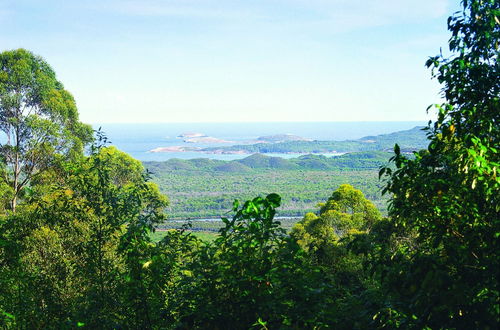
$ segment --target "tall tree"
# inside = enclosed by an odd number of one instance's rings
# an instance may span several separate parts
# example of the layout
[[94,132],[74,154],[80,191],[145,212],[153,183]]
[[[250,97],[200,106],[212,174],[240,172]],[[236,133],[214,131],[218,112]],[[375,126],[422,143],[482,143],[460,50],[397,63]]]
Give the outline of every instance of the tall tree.
[[56,78],[54,71],[42,58],[24,49],[0,52],[0,131],[4,133],[4,138],[0,140],[0,153],[7,168],[3,173],[3,179],[12,189],[11,208],[14,212],[19,198],[34,176],[45,171],[57,157],[75,156],[81,153],[85,144],[92,139],[92,131],[90,126],[78,122],[78,114],[75,102],[72,96]]
[[291,232],[291,236],[295,238],[301,247],[306,251],[320,264],[334,266],[338,266],[340,257],[343,257],[339,251],[344,248],[339,244],[339,240],[351,234],[358,234],[368,232],[373,225],[379,221],[382,217],[379,211],[372,202],[365,198],[362,192],[347,184],[343,184],[336,190],[332,194],[326,203],[320,203],[321,208],[318,215],[311,213],[307,213],[302,220],[295,225]]
[[495,328],[499,321],[499,290],[500,266],[499,249],[500,221],[499,178],[497,173],[500,162],[498,147],[500,143],[500,68],[498,61],[500,38],[500,3],[496,0],[462,0],[463,11],[448,19],[448,27],[452,34],[449,41],[450,57],[438,56],[428,59],[427,66],[433,69],[434,75],[443,86],[442,92],[446,102],[438,106],[438,120],[427,128],[430,143],[427,149],[415,154],[415,159],[404,158],[396,144],[394,160],[396,171],[386,168],[381,170],[381,175],[389,175],[386,191],[392,193],[390,212],[398,236],[414,237],[410,240],[403,240],[400,248],[389,257],[393,276],[384,276],[392,301],[393,310],[390,315],[402,315],[406,322],[420,328]]

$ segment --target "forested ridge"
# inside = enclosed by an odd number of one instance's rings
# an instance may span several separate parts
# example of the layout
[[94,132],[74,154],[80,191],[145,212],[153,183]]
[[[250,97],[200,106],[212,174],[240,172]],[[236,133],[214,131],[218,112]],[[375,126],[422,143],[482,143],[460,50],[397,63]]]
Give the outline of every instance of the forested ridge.
[[380,194],[383,185],[378,179],[378,171],[381,166],[387,165],[391,154],[386,152],[361,152],[332,157],[317,155],[307,155],[291,159],[286,159],[255,154],[240,160],[228,161],[213,160],[200,158],[189,160],[173,159],[162,162],[144,162],[144,166],[151,174],[151,180],[159,185],[160,191],[168,195],[171,202],[168,208],[169,219],[204,218],[220,217],[230,210],[235,199],[243,200],[250,199],[260,194],[277,193],[282,197],[281,207],[277,210],[279,216],[291,216],[302,217],[305,212],[310,212],[316,209],[317,204],[327,199],[334,190],[345,182],[358,188],[385,213],[387,209],[386,205],[387,199]]
[[372,151],[385,151],[392,150],[394,145],[394,141],[398,141],[402,150],[409,152],[420,149],[425,147],[427,142],[425,134],[420,130],[424,127],[418,127],[408,130],[374,136],[367,136],[356,140],[334,141],[289,141],[273,143],[261,143],[242,145],[237,145],[222,147],[214,147],[204,148],[200,151],[210,152],[227,153],[237,152],[256,153],[334,153]]
[[[500,32],[500,6],[497,0],[462,0],[463,10],[449,18],[449,54],[430,57],[426,64],[442,87],[443,103],[432,106],[427,111],[437,111],[437,119],[425,128],[428,146],[409,155],[396,143],[389,161],[377,171],[387,204],[387,217],[354,185],[336,182],[327,196],[287,232],[275,217],[286,199],[275,192],[260,192],[259,196],[233,202],[214,241],[201,240],[186,228],[167,231],[160,241],[153,240],[154,229],[167,222],[169,201],[139,161],[109,145],[105,134],[80,122],[74,99],[44,59],[24,49],[0,52],[0,130],[4,135],[0,147],[0,322],[1,328],[30,329],[100,328],[105,329],[330,329],[497,329],[500,321],[500,243],[499,157],[500,133],[500,67],[498,63]],[[151,169],[176,166],[192,176],[198,167],[215,177],[216,173],[248,175],[245,180],[264,173],[290,173],[289,182],[301,174],[344,171],[342,160],[309,155],[285,162],[259,155],[229,163],[204,160],[178,161],[145,164]],[[168,178],[159,185],[181,184],[190,180]],[[367,154],[360,154],[364,163],[375,165]],[[314,164],[324,164],[323,172],[308,168]],[[355,153],[342,158],[355,162]],[[362,173],[365,169],[347,171]]]
[[339,156],[330,157],[322,155],[315,155],[313,154],[300,156],[296,158],[287,159],[279,157],[272,157],[261,154],[255,154],[238,160],[226,161],[203,158],[190,159],[186,160],[176,158],[160,162],[144,162],[144,164],[154,175],[160,175],[164,172],[180,171],[203,172],[215,173],[218,172],[249,172],[261,170],[271,170],[275,171],[284,170],[295,170],[299,171],[318,170],[356,170],[377,169],[388,163],[391,153],[380,151],[373,151],[369,152],[360,152],[350,153]]

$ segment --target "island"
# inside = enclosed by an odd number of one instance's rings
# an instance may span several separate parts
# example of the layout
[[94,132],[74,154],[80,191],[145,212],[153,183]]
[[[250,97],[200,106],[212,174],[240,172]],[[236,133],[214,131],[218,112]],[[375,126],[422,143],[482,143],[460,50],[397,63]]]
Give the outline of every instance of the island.
[[179,138],[185,139],[186,138],[194,138],[204,137],[208,136],[202,133],[194,132],[186,132],[176,136]]
[[[392,151],[397,142],[402,153],[411,153],[419,150],[425,147],[428,143],[427,137],[421,126],[412,128],[412,129],[374,136],[366,136],[360,139],[355,140],[333,141],[327,141],[309,140],[287,134],[276,135],[259,137],[258,143],[246,145],[216,146],[210,147],[185,147],[181,146],[158,148],[149,151],[152,152],[182,152],[191,151],[209,154],[253,154],[257,153],[266,154],[331,154],[336,155],[345,153],[371,151]],[[229,143],[231,142],[207,136],[190,138],[184,140],[184,142],[193,143]],[[284,138],[292,139],[287,141],[279,141]]]
[[160,147],[147,151],[153,153],[180,152],[196,151],[200,151],[201,149],[197,147],[192,147],[174,146],[171,146],[167,147]]

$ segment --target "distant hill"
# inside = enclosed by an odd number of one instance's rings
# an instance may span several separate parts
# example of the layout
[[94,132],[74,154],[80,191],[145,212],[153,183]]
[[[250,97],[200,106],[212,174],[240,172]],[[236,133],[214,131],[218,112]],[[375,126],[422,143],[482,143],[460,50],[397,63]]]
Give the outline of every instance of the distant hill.
[[261,141],[265,143],[275,143],[291,141],[313,141],[296,135],[288,134],[276,134],[278,135],[262,136],[257,138],[258,141]]
[[234,161],[234,162],[238,162],[247,166],[254,169],[259,168],[287,169],[292,169],[296,168],[294,163],[282,158],[278,157],[270,157],[260,154],[255,154],[250,156],[243,159]]
[[219,165],[214,168],[214,170],[219,172],[236,173],[245,173],[251,171],[251,168],[243,164],[236,162],[232,161],[234,162],[229,162]]
[[279,212],[283,216],[295,216],[302,217],[304,213],[317,210],[317,204],[326,200],[340,184],[348,183],[361,188],[364,193],[380,207],[384,207],[385,199],[380,194],[381,184],[378,179],[378,170],[381,165],[386,165],[393,153],[381,151],[368,151],[344,154],[340,156],[308,155],[287,159],[256,154],[237,160],[227,161],[198,158],[188,160],[176,159],[160,162],[144,162],[145,167],[151,172],[151,178],[170,199],[172,205],[168,212],[171,218],[198,218],[223,216],[232,207],[234,199],[245,200],[260,194],[279,193],[284,200]]
[[278,157],[271,157],[261,154],[255,154],[239,160],[227,161],[204,159],[201,158],[188,160],[176,159],[172,159],[162,162],[144,162],[145,166],[152,172],[170,172],[174,171],[193,172],[214,172],[243,173],[262,170],[281,170],[285,171],[292,170],[331,170],[348,169],[352,170],[361,169],[378,169],[381,165],[385,165],[392,154],[388,152],[380,151],[371,151],[367,152],[362,152],[350,153],[339,156],[333,156],[329,157],[321,155],[304,155],[296,158],[286,159]]
[[236,145],[224,147],[214,147],[201,149],[203,152],[212,153],[263,153],[335,153],[350,152],[373,151],[385,151],[392,150],[395,143],[398,143],[402,151],[407,152],[416,151],[424,148],[428,145],[428,141],[422,127],[415,127],[409,130],[374,136],[367,136],[357,140],[333,141],[303,141],[299,140],[274,143],[260,143],[248,145]]

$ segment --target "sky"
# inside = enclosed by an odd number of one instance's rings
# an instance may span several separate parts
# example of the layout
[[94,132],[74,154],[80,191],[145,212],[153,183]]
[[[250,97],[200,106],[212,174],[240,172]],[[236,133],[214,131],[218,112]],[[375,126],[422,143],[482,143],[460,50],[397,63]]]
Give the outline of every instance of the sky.
[[457,0],[147,0],[0,0],[0,51],[23,48],[43,57],[54,69],[58,78],[75,97],[82,121],[89,123],[210,122],[313,121],[421,121],[433,118],[433,112],[427,114],[426,109],[430,104],[440,102],[440,87],[425,66],[427,58],[447,49],[448,32],[445,19],[460,8]]

